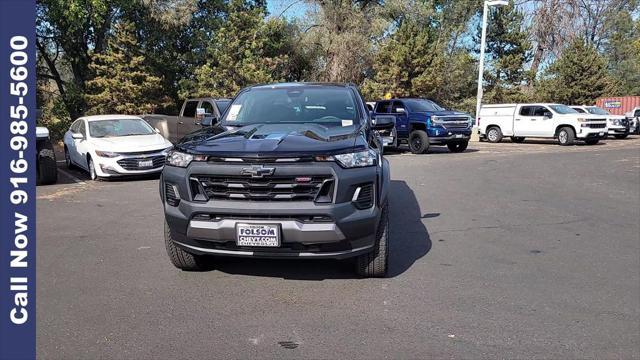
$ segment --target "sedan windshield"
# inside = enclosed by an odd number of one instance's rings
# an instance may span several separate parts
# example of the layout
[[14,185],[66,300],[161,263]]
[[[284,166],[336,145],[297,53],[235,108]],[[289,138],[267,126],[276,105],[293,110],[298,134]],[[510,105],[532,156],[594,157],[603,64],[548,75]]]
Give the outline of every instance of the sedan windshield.
[[281,88],[274,87],[270,88],[254,88],[237,96],[226,112],[223,119],[224,125],[241,126],[256,124],[313,124],[328,128],[353,128],[359,126],[359,118],[353,93],[348,88],[332,87],[295,87]]
[[446,110],[434,102],[429,100],[423,99],[408,99],[404,101],[412,112],[424,112],[441,111]]
[[559,114],[575,114],[579,113],[579,112],[565,105],[555,104],[557,105],[549,105],[550,108],[554,111]]
[[107,120],[99,120],[89,121],[89,135],[96,138],[125,136],[144,135],[149,135],[154,133],[153,129],[149,124],[142,120],[138,119],[111,119]]
[[589,113],[599,115],[609,115],[611,114],[607,111],[598,107],[594,107],[588,107],[586,108]]

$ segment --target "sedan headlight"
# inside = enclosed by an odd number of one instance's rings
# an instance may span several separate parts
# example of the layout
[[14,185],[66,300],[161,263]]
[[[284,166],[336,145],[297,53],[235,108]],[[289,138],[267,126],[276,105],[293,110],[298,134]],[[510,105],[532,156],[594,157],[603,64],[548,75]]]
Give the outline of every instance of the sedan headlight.
[[206,155],[194,155],[181,152],[175,150],[171,150],[167,155],[166,164],[173,166],[180,167],[186,167],[193,161],[206,161],[207,157]]
[[104,151],[96,150],[95,152],[97,156],[101,157],[110,158],[118,157],[119,155],[120,154],[116,152]]
[[361,167],[372,166],[376,164],[377,154],[372,150],[368,150],[359,152],[334,155],[333,157],[342,167],[349,168]]

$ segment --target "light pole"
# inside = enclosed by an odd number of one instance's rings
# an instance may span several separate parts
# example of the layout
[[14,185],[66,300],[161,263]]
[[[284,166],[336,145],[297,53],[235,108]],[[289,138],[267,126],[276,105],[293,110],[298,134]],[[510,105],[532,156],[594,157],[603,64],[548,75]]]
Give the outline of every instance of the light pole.
[[476,121],[472,131],[471,141],[479,141],[478,126],[478,122],[481,106],[483,94],[483,81],[484,61],[485,47],[486,43],[487,21],[489,6],[504,6],[509,4],[508,0],[488,0],[484,2],[482,26],[481,44],[480,49],[479,67],[477,91],[477,100],[475,117]]

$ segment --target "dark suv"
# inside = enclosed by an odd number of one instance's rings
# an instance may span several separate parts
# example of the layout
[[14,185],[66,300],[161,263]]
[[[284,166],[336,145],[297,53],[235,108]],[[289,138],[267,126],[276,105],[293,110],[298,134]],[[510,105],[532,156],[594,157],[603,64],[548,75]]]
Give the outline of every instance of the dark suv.
[[160,182],[160,192],[165,211],[165,242],[169,257],[176,267],[187,270],[200,269],[203,255],[281,258],[341,258],[356,257],[356,271],[363,276],[384,276],[387,269],[388,247],[388,213],[389,165],[382,155],[382,144],[375,130],[393,126],[393,118],[379,118],[373,126],[366,107],[356,87],[352,85],[312,83],[286,83],[254,86],[240,91],[216,125],[204,128],[183,138],[168,155]]

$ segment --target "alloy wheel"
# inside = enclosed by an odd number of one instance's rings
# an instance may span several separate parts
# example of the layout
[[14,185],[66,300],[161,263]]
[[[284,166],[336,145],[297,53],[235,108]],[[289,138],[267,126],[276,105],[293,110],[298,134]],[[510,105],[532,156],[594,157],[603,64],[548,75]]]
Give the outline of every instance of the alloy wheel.
[[558,138],[560,143],[563,144],[567,143],[568,139],[568,135],[566,131],[564,130],[563,130],[559,133]]

